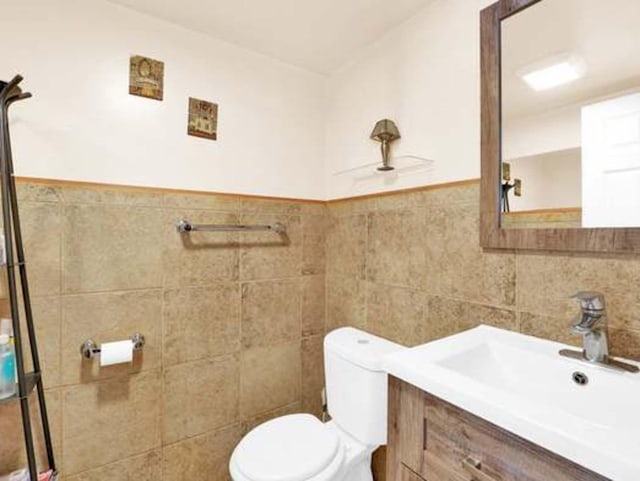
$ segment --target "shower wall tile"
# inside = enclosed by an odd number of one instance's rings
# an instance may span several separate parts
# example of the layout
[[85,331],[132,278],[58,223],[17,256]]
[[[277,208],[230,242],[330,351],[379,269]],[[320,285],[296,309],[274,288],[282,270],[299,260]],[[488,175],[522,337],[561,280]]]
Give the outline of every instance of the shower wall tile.
[[184,440],[164,447],[162,467],[164,481],[193,481],[202,479],[215,480],[229,480],[228,464],[232,451],[241,438],[242,434],[240,426],[236,424],[214,432]]
[[326,281],[324,276],[305,276],[302,280],[302,309],[301,313],[302,319],[302,337],[324,334],[325,329],[326,307],[325,299],[326,297],[325,289]]
[[427,211],[427,234],[424,239],[426,251],[427,291],[435,295],[455,298],[494,305],[511,306],[515,305],[515,255],[509,252],[491,253],[484,252],[479,245],[479,209],[477,205],[454,204],[443,206],[437,206]]
[[[245,430],[274,417],[304,410],[319,414],[322,383],[322,337],[325,331],[326,204],[238,196],[60,182],[19,182],[20,205],[35,322],[56,455],[63,479],[111,481],[158,479],[197,479],[205,471],[216,479],[228,479],[228,457]],[[83,362],[78,351],[80,343],[89,338],[102,342],[125,339],[135,332],[145,334],[146,344],[130,365],[99,368],[99,358]],[[208,232],[176,233],[175,223],[183,217],[194,223],[285,223],[288,235],[281,237],[271,232],[233,233]],[[0,409],[0,429],[15,436],[8,445],[0,441],[0,472],[25,465],[19,415],[3,405]],[[5,276],[0,278],[0,316],[10,315]],[[41,446],[38,457],[44,462]]]
[[161,440],[161,410],[159,400],[162,394],[161,374],[159,370],[152,370],[129,376],[125,375],[117,378],[64,388],[62,404],[63,413],[62,446],[64,455],[62,465],[63,472],[67,475],[75,474],[149,451],[160,446]]
[[367,218],[363,215],[341,217],[331,217],[329,221],[327,239],[327,274],[346,276],[364,280],[365,276],[366,243],[367,239]]
[[242,417],[246,419],[292,403],[300,399],[301,387],[301,358],[300,341],[268,347],[260,347],[244,350],[241,355],[241,366],[240,409]]
[[154,481],[162,479],[162,450],[158,448],[138,456],[128,458],[94,469],[89,470],[79,474],[62,478],[66,481]]
[[286,233],[280,234],[271,231],[243,233],[241,234],[240,259],[240,280],[274,279],[300,276],[302,268],[302,239],[301,218],[297,216],[249,215],[242,215],[240,221],[244,224],[256,224],[263,225],[281,222],[286,228]]
[[65,186],[62,190],[62,197],[64,202],[68,204],[97,204],[120,205],[139,206],[162,207],[162,193],[146,189],[124,188],[115,186],[111,187],[99,186],[91,187],[93,186]]
[[[27,461],[25,452],[20,407],[20,403],[6,403],[0,405],[0,428],[2,435],[0,446],[0,464],[3,474],[23,468],[27,465]],[[47,408],[50,428],[53,439],[54,454],[59,457],[61,453],[61,445],[60,441],[62,436],[61,393],[59,389],[46,391]],[[37,462],[42,466],[46,461],[46,451],[44,447],[43,437],[39,433],[40,419],[37,400],[36,396],[31,396],[29,406],[34,428],[34,437]]]
[[[31,295],[60,295],[61,257],[61,244],[62,208],[59,203],[46,203],[22,202],[20,208],[20,216],[30,291]],[[2,285],[6,285],[4,278]]]
[[367,299],[367,327],[372,333],[388,339],[392,339],[405,345],[416,345],[424,342],[426,338],[424,330],[427,311],[427,296],[422,292],[404,288],[373,283],[369,283]]
[[239,279],[239,233],[221,232],[216,233],[206,232],[179,233],[176,229],[176,223],[181,219],[187,219],[195,224],[238,224],[238,218],[236,214],[197,210],[170,210],[165,211],[163,218],[164,243],[163,256],[163,274],[165,287],[200,286],[215,283],[221,281],[233,281]]
[[328,276],[326,287],[327,302],[326,327],[328,331],[344,326],[350,326],[364,328],[366,324],[366,319],[367,301],[366,282],[362,280],[339,276]]
[[242,283],[242,341],[243,347],[248,348],[271,345],[301,339],[301,282],[297,280],[282,280],[280,281],[266,281],[246,283]]
[[166,445],[196,435],[205,433],[238,421],[239,387],[239,363],[237,355],[232,355],[186,363],[165,368],[164,373],[164,394],[163,413],[164,417],[163,440]]
[[[158,289],[149,290],[127,291],[66,296],[62,298],[62,338],[61,361],[63,366],[62,381],[65,385],[90,382],[161,367],[162,348],[161,337],[162,291]],[[139,332],[145,336],[146,343],[142,351],[134,352],[134,361],[130,364],[122,364],[101,368],[98,361],[86,361],[79,354],[79,347],[86,339],[91,339],[99,343],[127,339]]]
[[163,193],[163,205],[168,208],[173,208],[195,210],[212,210],[225,212],[238,213],[240,202],[238,195],[218,194],[194,193],[171,192]]
[[70,293],[162,287],[162,242],[162,211],[156,208],[109,205],[66,205],[64,211],[62,257],[62,281],[64,293]]
[[424,208],[413,208],[405,210],[395,210],[370,213],[368,217],[367,260],[367,277],[370,281],[418,289],[424,289],[427,277],[425,239],[427,237],[426,212]]
[[302,273],[306,275],[313,275],[325,273],[326,255],[326,239],[327,219],[325,215],[311,215],[302,217],[303,248],[302,261]]
[[322,414],[322,401],[321,392],[325,385],[324,372],[323,340],[324,336],[319,335],[303,339],[301,346],[302,369],[302,411],[314,414],[320,418]]
[[[52,388],[62,384],[61,345],[61,302],[59,296],[49,296],[45,297],[35,297],[31,299],[31,305],[38,344],[39,359],[45,388]],[[30,346],[28,342],[23,345],[25,356],[25,370],[33,370],[33,366]],[[23,304],[20,303],[19,315],[21,322],[21,332],[25,337],[27,333],[26,317]],[[2,317],[11,317],[9,304],[8,300],[2,300]]]
[[62,199],[62,186],[55,184],[46,184],[27,182],[17,179],[16,184],[17,197],[22,206],[26,202],[60,202]]
[[179,289],[169,289],[164,291],[164,317],[163,354],[165,367],[185,362],[214,357],[239,351],[241,335],[240,316],[240,286],[236,283],[220,283],[204,287],[187,287]]

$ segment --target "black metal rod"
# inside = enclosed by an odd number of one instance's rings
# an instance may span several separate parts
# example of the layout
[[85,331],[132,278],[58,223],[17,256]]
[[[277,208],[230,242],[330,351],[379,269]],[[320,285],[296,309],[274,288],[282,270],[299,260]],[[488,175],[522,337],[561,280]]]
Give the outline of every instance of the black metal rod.
[[15,234],[15,240],[26,321],[34,371],[40,374],[36,386],[42,429],[49,468],[55,471],[56,467],[45,396],[41,373],[41,369],[31,302],[20,221],[15,180],[8,120],[8,108],[15,102],[32,97],[30,93],[20,93],[5,102],[3,119],[6,166],[9,182],[12,218]]
[[36,480],[38,476],[31,424],[29,404],[22,347],[17,294],[14,265],[13,243],[12,239],[10,185],[7,163],[7,137],[5,133],[8,124],[6,120],[7,96],[16,87],[23,78],[17,75],[3,90],[0,94],[0,114],[2,118],[0,122],[0,174],[2,178],[1,186],[2,196],[2,206],[7,262],[7,274],[10,305],[15,342],[14,344],[23,429],[27,454],[28,467],[31,479]]

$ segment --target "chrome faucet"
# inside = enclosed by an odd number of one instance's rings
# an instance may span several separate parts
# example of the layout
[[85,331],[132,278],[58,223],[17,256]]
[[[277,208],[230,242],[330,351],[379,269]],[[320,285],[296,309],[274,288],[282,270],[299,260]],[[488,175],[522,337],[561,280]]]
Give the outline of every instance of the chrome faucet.
[[603,294],[596,292],[581,291],[571,297],[579,302],[581,311],[574,320],[572,328],[572,332],[583,336],[583,354],[585,359],[592,362],[606,363],[609,357],[608,342],[608,333],[607,318],[605,310],[605,302]]
[[609,356],[608,341],[608,325],[605,304],[604,295],[597,292],[581,291],[570,297],[579,302],[580,312],[574,319],[571,330],[572,332],[583,336],[583,351],[578,351],[562,348],[560,355],[574,359],[586,361],[607,367],[629,372],[640,372],[637,366],[614,359]]

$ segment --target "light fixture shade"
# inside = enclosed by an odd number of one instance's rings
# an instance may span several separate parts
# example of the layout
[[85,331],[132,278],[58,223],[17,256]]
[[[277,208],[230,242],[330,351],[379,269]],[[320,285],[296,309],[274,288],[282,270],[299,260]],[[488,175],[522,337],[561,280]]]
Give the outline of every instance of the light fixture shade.
[[401,137],[398,129],[396,125],[392,120],[388,119],[383,119],[377,122],[370,136],[373,140],[390,142],[397,139]]

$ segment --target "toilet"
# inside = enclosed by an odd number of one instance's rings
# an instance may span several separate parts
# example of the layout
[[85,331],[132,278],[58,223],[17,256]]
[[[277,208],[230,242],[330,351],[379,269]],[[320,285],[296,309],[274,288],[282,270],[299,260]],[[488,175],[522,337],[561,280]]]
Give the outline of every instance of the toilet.
[[387,442],[387,375],[383,368],[383,360],[386,355],[404,348],[397,344],[353,328],[340,328],[329,333],[324,339],[325,377],[328,407],[332,420],[326,424],[309,414],[295,414],[280,417],[261,424],[245,435],[235,448],[230,460],[230,473],[234,481],[372,481],[371,456],[375,449]]

